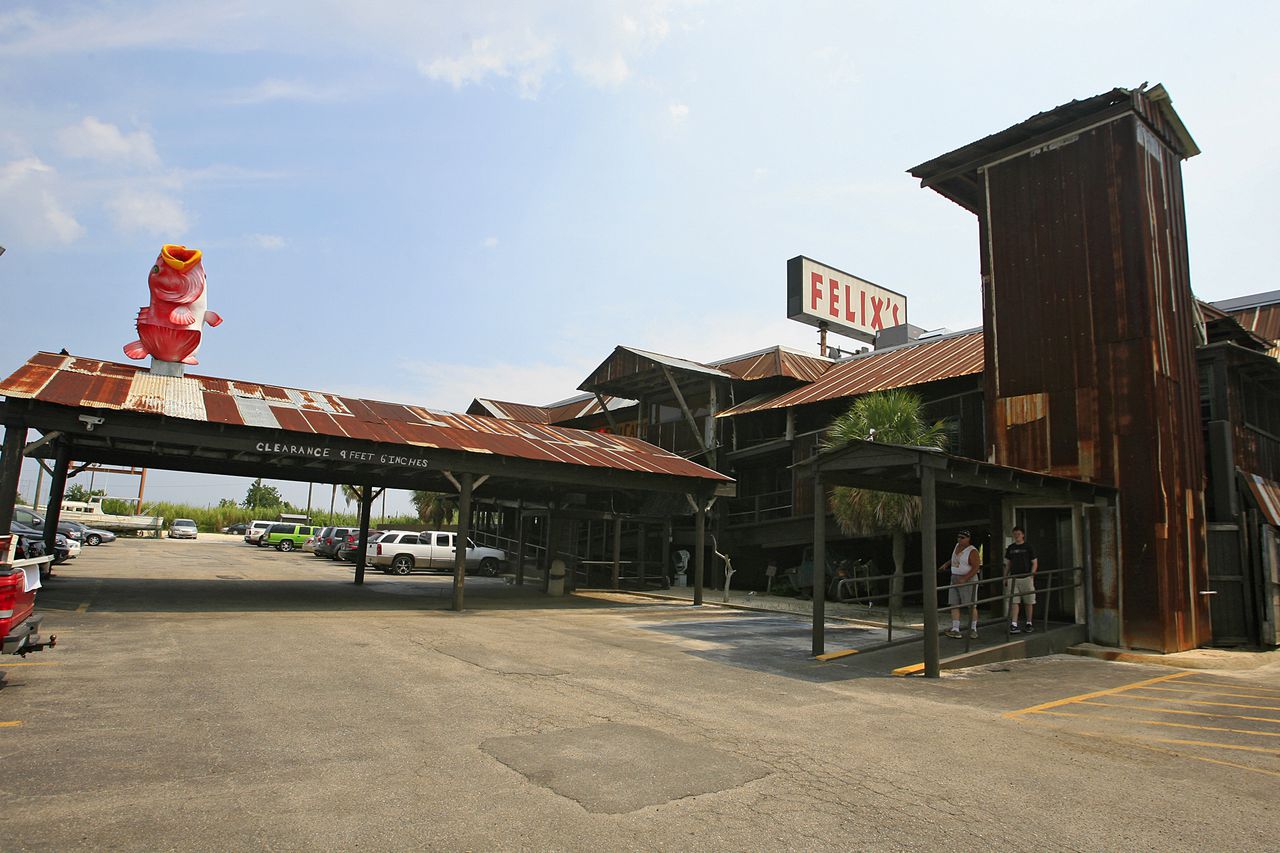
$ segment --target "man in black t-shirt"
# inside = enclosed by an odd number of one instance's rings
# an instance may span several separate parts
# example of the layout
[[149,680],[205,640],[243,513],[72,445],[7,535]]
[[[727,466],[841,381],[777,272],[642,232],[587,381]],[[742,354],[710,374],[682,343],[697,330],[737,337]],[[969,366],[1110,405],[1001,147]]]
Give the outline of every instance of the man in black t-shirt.
[[[1036,599],[1035,595],[1034,576],[1038,568],[1038,561],[1034,548],[1025,541],[1025,533],[1023,529],[1015,526],[1012,530],[1014,542],[1007,547],[1005,555],[1005,565],[1012,605],[1010,633],[1030,632],[1034,631],[1033,622],[1033,610]],[[1021,603],[1026,604],[1026,621],[1020,629],[1018,621]]]

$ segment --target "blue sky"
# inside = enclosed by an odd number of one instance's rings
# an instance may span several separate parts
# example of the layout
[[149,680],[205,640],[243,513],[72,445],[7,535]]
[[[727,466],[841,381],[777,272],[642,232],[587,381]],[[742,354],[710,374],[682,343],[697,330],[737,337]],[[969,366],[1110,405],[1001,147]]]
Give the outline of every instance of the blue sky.
[[[1276,135],[1274,41],[1279,15],[1266,4],[1125,3],[597,2],[162,2],[68,3],[0,1],[0,282],[6,305],[0,372],[7,373],[39,349],[122,360],[137,308],[147,302],[146,274],[163,242],[183,243],[204,250],[210,303],[227,321],[204,335],[201,373],[462,410],[475,395],[543,404],[562,399],[619,343],[707,360],[782,343],[816,350],[815,331],[785,318],[785,260],[803,253],[906,294],[915,325],[960,329],[980,323],[976,219],[916,184],[903,170],[1058,104],[1122,86],[1162,82],[1204,153],[1184,165],[1193,285],[1200,298],[1217,299],[1272,289],[1275,161],[1267,154]],[[244,495],[245,481],[155,472],[147,495],[203,503]],[[286,496],[305,501],[306,485],[285,484]]]

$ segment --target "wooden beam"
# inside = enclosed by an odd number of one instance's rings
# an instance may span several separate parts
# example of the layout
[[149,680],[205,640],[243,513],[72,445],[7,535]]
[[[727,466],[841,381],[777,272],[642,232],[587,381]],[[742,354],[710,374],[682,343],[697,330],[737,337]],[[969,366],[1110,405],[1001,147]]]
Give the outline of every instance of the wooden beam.
[[684,397],[671,371],[667,366],[663,365],[662,370],[690,429],[704,454],[708,452],[708,448],[701,435],[694,417],[686,402]]
[[826,502],[821,469],[815,469],[813,475],[814,501],[814,535],[812,551],[812,655],[821,657],[825,652],[825,590],[826,547],[825,536]]
[[612,413],[608,408],[605,400],[602,394],[598,392],[594,392],[594,396],[604,413],[607,421],[614,434],[619,434],[619,430],[617,422]]
[[461,485],[457,529],[455,537],[455,554],[452,605],[451,609],[456,612],[462,612],[464,604],[464,590],[466,563],[466,545],[469,537],[472,505],[472,482],[473,474],[464,471],[461,475]]
[[936,533],[936,499],[933,468],[924,468],[921,472],[921,519],[920,523],[923,600],[924,652],[925,677],[938,678],[940,673],[937,596]]

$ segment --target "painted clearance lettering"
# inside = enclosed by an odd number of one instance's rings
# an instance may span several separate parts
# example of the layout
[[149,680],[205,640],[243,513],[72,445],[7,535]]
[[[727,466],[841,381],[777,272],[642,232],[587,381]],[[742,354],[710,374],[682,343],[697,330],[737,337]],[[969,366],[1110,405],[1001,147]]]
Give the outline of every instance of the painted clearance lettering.
[[414,468],[432,468],[428,459],[394,454],[380,454],[364,451],[355,451],[325,447],[292,444],[283,442],[257,442],[254,447],[258,452],[268,454],[298,456],[326,459],[330,458],[348,462],[363,462]]

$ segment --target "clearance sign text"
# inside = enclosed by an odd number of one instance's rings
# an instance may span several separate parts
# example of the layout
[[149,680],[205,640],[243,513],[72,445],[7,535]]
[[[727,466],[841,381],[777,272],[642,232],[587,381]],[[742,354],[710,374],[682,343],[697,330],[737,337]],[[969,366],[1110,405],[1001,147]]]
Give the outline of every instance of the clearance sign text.
[[419,468],[431,468],[428,460],[411,456],[341,449],[333,449],[328,447],[280,442],[257,442],[254,449],[260,453],[275,455],[302,456],[346,462],[356,462],[372,464]]
[[834,332],[873,344],[877,332],[907,322],[907,301],[905,296],[803,256],[798,256],[788,261],[788,318],[816,326],[823,321]]

